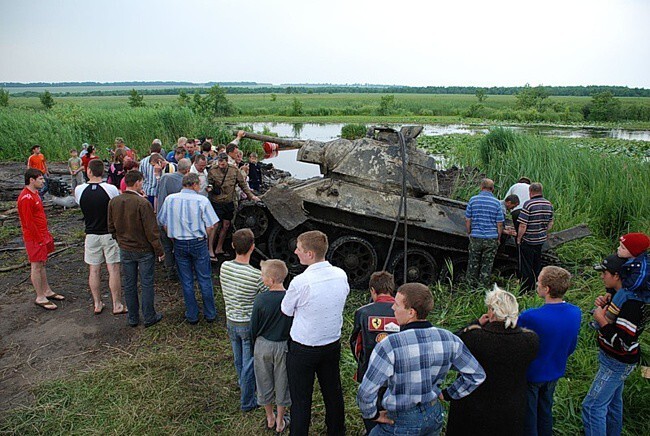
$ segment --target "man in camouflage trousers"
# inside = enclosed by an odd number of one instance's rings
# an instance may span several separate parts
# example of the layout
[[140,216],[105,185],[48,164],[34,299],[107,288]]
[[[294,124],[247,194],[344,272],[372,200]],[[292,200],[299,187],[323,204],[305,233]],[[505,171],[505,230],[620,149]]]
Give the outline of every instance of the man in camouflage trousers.
[[503,229],[504,215],[500,201],[493,196],[494,182],[486,178],[481,181],[481,190],[479,194],[472,197],[467,206],[465,214],[466,220],[466,229],[469,236],[469,260],[467,272],[467,280],[472,284],[478,282],[483,286],[488,287],[494,261]]

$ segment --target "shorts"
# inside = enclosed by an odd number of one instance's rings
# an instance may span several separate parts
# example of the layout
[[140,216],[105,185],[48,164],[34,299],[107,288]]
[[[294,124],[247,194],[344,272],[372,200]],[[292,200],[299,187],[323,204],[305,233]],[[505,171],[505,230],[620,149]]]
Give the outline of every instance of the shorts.
[[254,368],[257,392],[258,405],[266,405],[275,403],[280,406],[290,407],[291,403],[286,366],[286,357],[288,350],[287,341],[270,341],[260,335],[255,340],[254,357]]
[[26,250],[28,255],[28,259],[30,263],[39,262],[47,262],[48,254],[54,252],[55,247],[53,238],[50,236],[49,240],[43,243],[41,243],[30,241],[24,241]]
[[120,263],[120,256],[118,244],[111,234],[100,235],[92,234],[86,234],[85,243],[84,262],[90,265],[100,265],[103,263],[113,264]]
[[215,202],[210,201],[218,217],[221,221],[225,220],[230,221],[234,218],[234,202],[223,203]]

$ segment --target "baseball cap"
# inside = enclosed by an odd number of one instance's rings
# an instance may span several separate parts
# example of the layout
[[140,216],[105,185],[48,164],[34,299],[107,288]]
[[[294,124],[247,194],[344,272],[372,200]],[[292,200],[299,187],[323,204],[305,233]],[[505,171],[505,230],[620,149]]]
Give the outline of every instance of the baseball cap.
[[594,265],[594,269],[598,271],[608,271],[611,273],[619,273],[622,267],[627,260],[619,257],[615,254],[613,254],[603,259],[601,263]]
[[225,153],[220,153],[218,156],[218,160],[228,160],[228,155]]

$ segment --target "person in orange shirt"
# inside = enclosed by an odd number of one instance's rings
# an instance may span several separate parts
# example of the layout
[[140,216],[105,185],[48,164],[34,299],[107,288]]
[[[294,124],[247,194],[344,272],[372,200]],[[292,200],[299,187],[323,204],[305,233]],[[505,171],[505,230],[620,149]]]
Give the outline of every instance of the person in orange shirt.
[[49,186],[49,179],[50,175],[47,167],[46,160],[45,156],[41,153],[41,149],[40,145],[34,145],[31,149],[32,155],[28,159],[27,165],[27,169],[31,168],[39,170],[43,174],[45,181],[42,188],[38,191],[41,199],[45,193],[48,192]]

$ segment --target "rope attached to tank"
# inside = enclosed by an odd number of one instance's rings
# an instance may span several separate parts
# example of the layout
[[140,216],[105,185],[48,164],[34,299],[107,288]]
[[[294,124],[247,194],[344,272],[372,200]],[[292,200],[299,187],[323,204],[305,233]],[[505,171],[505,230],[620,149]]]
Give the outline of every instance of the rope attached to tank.
[[398,135],[402,160],[402,186],[399,206],[395,221],[395,226],[391,238],[390,244],[384,265],[382,270],[386,271],[394,244],[402,215],[402,210],[404,211],[403,216],[404,231],[403,246],[403,251],[404,255],[403,262],[403,274],[405,284],[407,279],[407,264],[408,234],[407,215],[408,217],[407,204],[407,182],[406,178],[407,170],[407,151],[406,142],[402,132],[400,131]]

